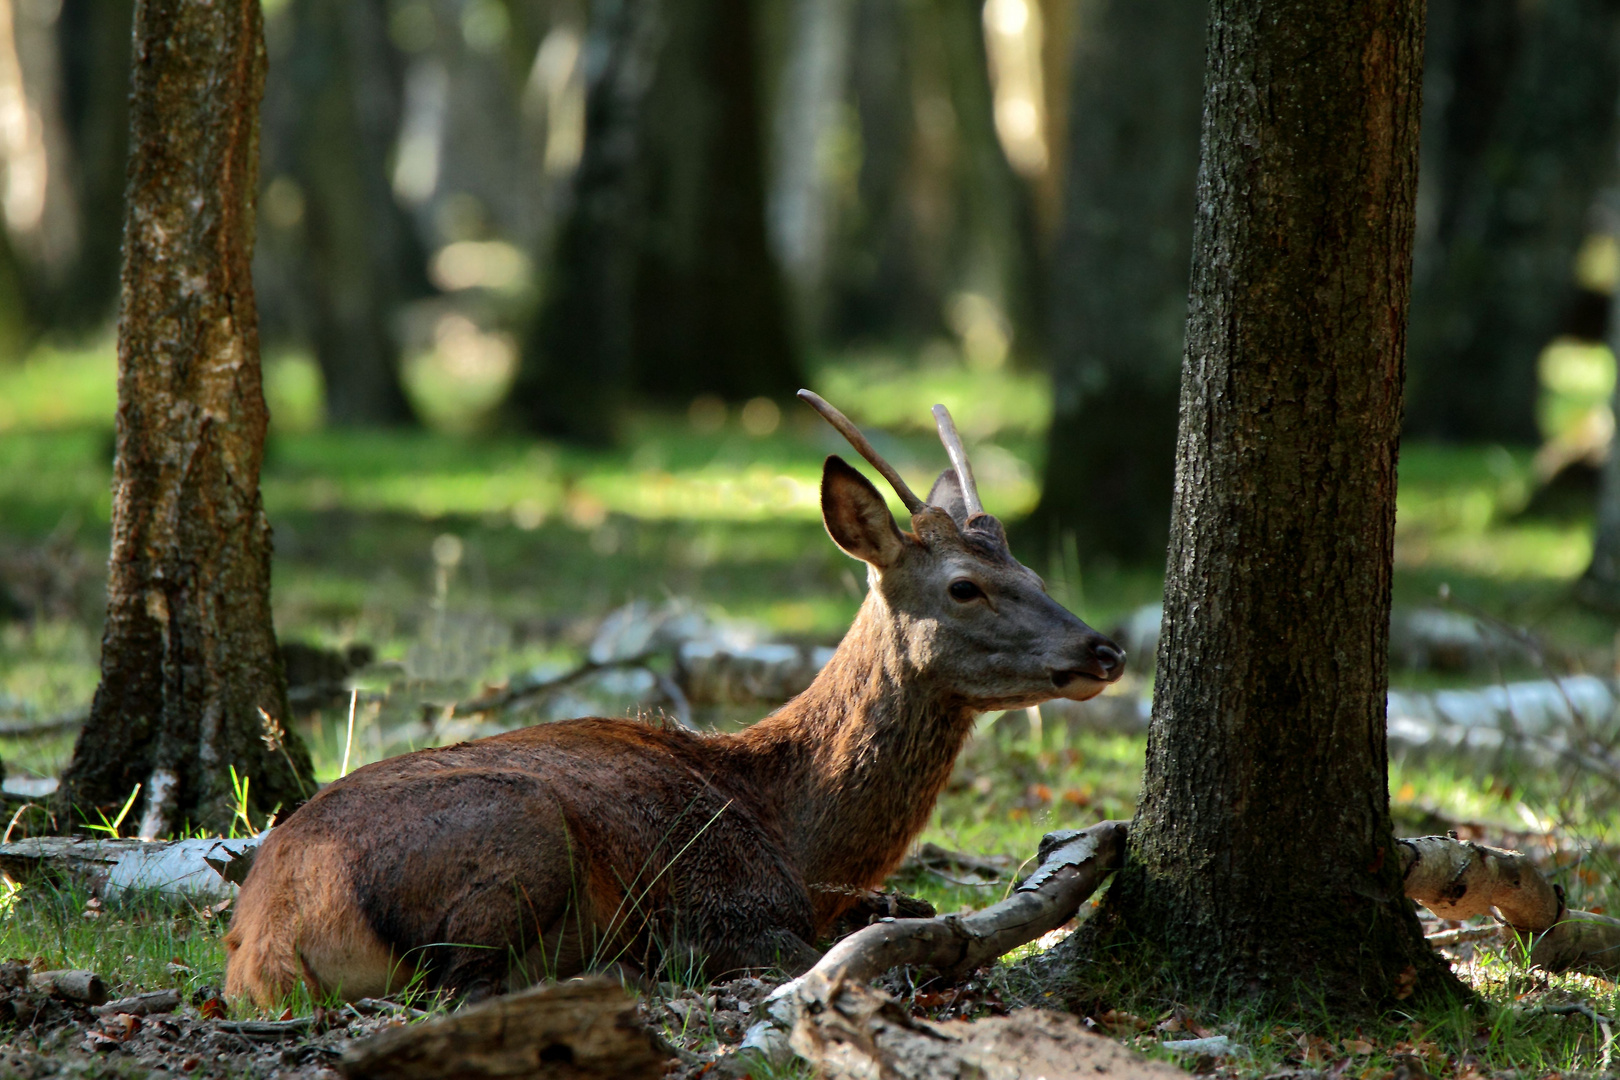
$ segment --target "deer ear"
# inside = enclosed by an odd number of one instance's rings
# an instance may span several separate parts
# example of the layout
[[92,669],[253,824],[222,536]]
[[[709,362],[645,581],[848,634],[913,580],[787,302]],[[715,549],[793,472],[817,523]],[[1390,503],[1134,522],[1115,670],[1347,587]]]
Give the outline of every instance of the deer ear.
[[954,469],[948,468],[942,472],[932,487],[926,500],[929,504],[945,511],[959,528],[965,526],[967,519],[967,510],[959,477]]
[[837,455],[826,458],[821,485],[821,503],[824,522],[828,533],[844,552],[881,570],[893,565],[901,555],[904,541],[884,499],[868,479]]

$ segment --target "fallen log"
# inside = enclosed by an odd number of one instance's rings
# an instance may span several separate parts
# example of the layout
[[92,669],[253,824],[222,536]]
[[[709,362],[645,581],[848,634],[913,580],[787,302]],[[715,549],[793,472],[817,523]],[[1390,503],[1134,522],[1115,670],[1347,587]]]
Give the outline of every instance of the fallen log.
[[104,1004],[108,999],[108,992],[104,981],[94,972],[83,970],[50,970],[32,973],[28,977],[28,986],[32,989],[92,1007]]
[[164,842],[129,839],[98,839],[79,837],[35,837],[0,845],[0,873],[15,883],[40,878],[75,880],[102,898],[115,898],[127,891],[152,891],[175,898],[220,898],[234,895],[245,876],[259,845],[259,837],[232,839],[206,838]]
[[1006,900],[970,915],[948,915],[927,919],[885,919],[841,940],[805,975],[781,988],[773,998],[796,986],[793,992],[824,995],[842,982],[865,981],[901,964],[925,966],[949,973],[970,970],[1038,938],[1071,919],[1080,906],[1123,861],[1128,822],[1104,821],[1085,830],[1048,833],[1041,842],[1039,867]]
[[1433,836],[1402,839],[1406,894],[1442,918],[1458,920],[1500,912],[1503,921],[1520,932],[1534,933],[1546,930],[1558,920],[1563,908],[1562,897],[1524,854],[1448,837]]
[[392,1029],[350,1045],[337,1066],[350,1080],[442,1080],[490,1077],[653,1080],[662,1076],[671,1058],[637,1019],[637,1001],[614,980],[599,977],[537,987],[470,1006],[442,1017]]

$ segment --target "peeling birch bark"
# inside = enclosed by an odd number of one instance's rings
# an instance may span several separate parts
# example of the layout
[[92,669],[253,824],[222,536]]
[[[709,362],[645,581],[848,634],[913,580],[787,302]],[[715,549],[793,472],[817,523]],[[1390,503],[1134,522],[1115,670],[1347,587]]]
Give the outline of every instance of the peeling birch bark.
[[1522,853],[1441,837],[1400,839],[1407,895],[1443,917],[1457,919],[1494,913],[1518,935],[1528,938],[1528,964],[1552,973],[1574,971],[1611,979],[1620,974],[1620,919],[1564,907],[1563,892],[1545,879],[1537,867]]
[[62,878],[83,882],[95,895],[112,898],[127,890],[153,890],[164,896],[213,899],[234,896],[252,862],[261,838],[223,839],[196,839],[168,842],[147,842],[133,839],[99,840],[74,837],[37,837],[0,845],[0,871],[9,881]]
[[1402,839],[1406,894],[1443,918],[1459,920],[1499,912],[1503,921],[1521,933],[1542,932],[1557,922],[1563,910],[1562,896],[1523,853],[1437,836]]

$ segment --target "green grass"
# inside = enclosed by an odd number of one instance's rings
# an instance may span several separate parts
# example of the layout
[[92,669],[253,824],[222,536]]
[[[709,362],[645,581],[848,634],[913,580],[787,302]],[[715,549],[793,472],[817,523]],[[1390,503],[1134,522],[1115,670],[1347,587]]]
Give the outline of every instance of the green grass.
[[[590,452],[480,431],[481,391],[439,403],[438,431],[353,433],[322,429],[318,379],[308,357],[291,354],[270,359],[265,375],[273,416],[262,487],[275,532],[274,603],[281,636],[331,644],[366,641],[407,674],[375,675],[367,686],[389,697],[360,711],[354,765],[421,744],[406,723],[428,702],[448,700],[522,670],[574,661],[592,620],[633,598],[684,597],[795,640],[834,642],[857,608],[863,589],[859,568],[832,547],[818,521],[815,490],[823,456],[848,449],[810,412],[791,407],[769,434],[750,434],[733,411],[720,425],[682,413],[637,413],[620,448]],[[75,556],[47,562],[68,582],[53,616],[0,626],[0,715],[47,716],[84,706],[96,685],[100,575],[106,561],[115,365],[109,343],[77,351],[47,351],[0,371],[0,556],[55,545]],[[1398,605],[1434,604],[1443,585],[1457,601],[1543,635],[1562,666],[1614,671],[1616,624],[1571,604],[1567,588],[1590,554],[1590,521],[1518,519],[1532,480],[1528,451],[1415,444],[1402,448],[1394,589]],[[1016,721],[985,720],[923,838],[951,849],[1029,857],[1044,832],[1132,814],[1144,753],[1143,740],[1049,728],[1038,742]],[[935,400],[950,404],[972,444],[987,505],[1012,518],[1034,505],[1050,392],[1039,376],[976,373],[960,366],[912,370],[891,356],[826,361],[813,384],[866,425],[914,487],[924,488],[945,463],[926,410]],[[1549,868],[1576,905],[1620,912],[1611,845],[1620,841],[1616,786],[1592,777],[1433,759],[1394,762],[1389,783],[1398,822],[1412,832],[1466,820],[1509,831],[1552,823],[1584,839],[1585,856]],[[138,989],[220,981],[219,919],[147,899],[113,906],[85,919],[86,896],[71,890],[28,890],[0,921],[0,956],[42,957],[52,966],[93,966]],[[1476,1012],[1426,1011],[1362,1033],[1378,1052],[1352,1057],[1351,1075],[1387,1075],[1399,1042],[1441,1046],[1455,1075],[1468,1075],[1458,1054],[1541,1072],[1596,1067],[1599,1051],[1589,1021],[1512,1012],[1532,984],[1521,971],[1490,958],[1464,973],[1485,996]],[[1102,629],[1161,594],[1161,567],[1083,566],[1061,552],[1023,552],[1063,599]],[[1244,1074],[1281,1066],[1304,1032],[1342,1045],[1357,1036],[1326,1017],[1233,1015],[1204,1018],[1255,1050]],[[1577,415],[1602,388],[1587,355],[1563,360],[1549,422]],[[0,754],[15,773],[59,771],[71,752],[72,737],[0,741]],[[346,730],[342,708],[309,715],[303,726],[322,780],[336,776]],[[925,874],[907,884],[946,912],[999,900],[1007,885],[966,886]],[[1165,1004],[1132,990],[1136,968],[1101,971],[1094,990],[1119,1011],[1159,1015]],[[1565,977],[1544,984],[1586,997],[1600,1013],[1619,1008],[1612,985]],[[440,588],[431,549],[447,533],[461,540],[463,556]],[[419,394],[436,393],[442,374],[420,366]],[[1413,686],[1445,683],[1445,677],[1398,675]]]

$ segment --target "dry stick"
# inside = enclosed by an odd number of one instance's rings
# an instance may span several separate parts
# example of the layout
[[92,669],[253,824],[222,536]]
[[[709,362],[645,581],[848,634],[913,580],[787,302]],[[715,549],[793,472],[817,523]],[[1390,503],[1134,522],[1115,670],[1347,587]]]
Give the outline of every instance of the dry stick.
[[943,404],[935,404],[932,410],[939,434],[957,474],[963,494],[967,520],[984,513],[983,507],[978,494],[974,475],[960,436],[948,410]]
[[909,512],[914,514],[927,504],[916,496],[894,468],[882,458],[856,426],[840,411],[809,389],[800,389],[797,396],[813,408],[848,440],[851,444],[892,486]]
[[25,802],[18,809],[12,817],[4,833],[3,838],[0,838],[0,844],[10,844],[12,833],[26,810],[39,808],[37,804],[30,802]]
[[[630,657],[602,662],[587,660],[561,675],[531,683],[526,683],[448,706],[444,719],[487,713],[506,708],[524,699],[547,694],[598,672],[613,669],[645,668],[656,653],[646,652]],[[434,705],[423,709],[438,709],[442,707]]]

